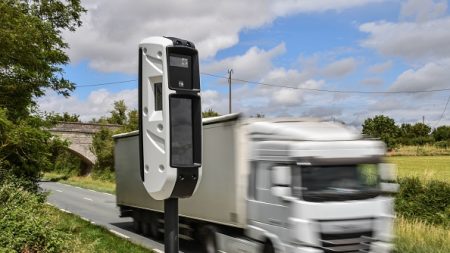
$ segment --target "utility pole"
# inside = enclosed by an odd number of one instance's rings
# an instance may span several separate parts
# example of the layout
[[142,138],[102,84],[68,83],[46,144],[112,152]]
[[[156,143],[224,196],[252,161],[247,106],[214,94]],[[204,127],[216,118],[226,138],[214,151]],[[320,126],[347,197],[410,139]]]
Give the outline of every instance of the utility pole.
[[231,98],[232,100],[231,89],[231,76],[233,72],[233,69],[228,69],[228,77],[229,93],[229,112],[231,115],[232,109],[232,105]]

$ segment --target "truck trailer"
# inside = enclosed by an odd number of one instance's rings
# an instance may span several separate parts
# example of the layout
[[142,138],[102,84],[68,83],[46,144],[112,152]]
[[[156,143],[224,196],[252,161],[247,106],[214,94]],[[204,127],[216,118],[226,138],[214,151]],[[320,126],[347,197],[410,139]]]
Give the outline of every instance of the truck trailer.
[[[285,119],[243,118],[238,113],[203,119],[203,130],[202,179],[194,195],[187,199],[180,199],[179,208],[180,238],[201,245],[202,252],[255,253],[275,253],[368,252],[390,252],[392,248],[392,229],[394,216],[392,195],[385,189],[392,189],[392,173],[388,173],[391,167],[384,163],[385,147],[384,142],[365,138],[356,131],[340,123],[306,119]],[[158,238],[162,236],[164,225],[163,201],[154,200],[145,190],[140,174],[138,131],[114,135],[115,147],[116,194],[121,217],[132,217],[136,231]]]

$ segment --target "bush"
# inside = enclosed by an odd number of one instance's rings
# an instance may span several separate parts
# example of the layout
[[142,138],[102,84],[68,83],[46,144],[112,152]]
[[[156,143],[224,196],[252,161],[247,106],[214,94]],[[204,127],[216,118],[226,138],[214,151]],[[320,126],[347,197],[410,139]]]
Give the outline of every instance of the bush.
[[[53,144],[60,143],[57,139],[52,137],[49,131],[43,130],[45,123],[38,117],[33,116],[14,122],[8,119],[6,115],[6,110],[0,109],[0,169],[7,171],[18,178],[22,178],[33,182],[37,182],[43,168],[48,168],[52,166],[51,160],[52,156],[51,148]],[[37,190],[37,183],[34,188]]]
[[398,214],[410,219],[419,219],[431,224],[439,224],[445,227],[450,227],[450,184],[435,180],[431,180],[423,183],[419,178],[415,177],[413,178],[400,178],[398,181],[400,185],[400,189],[395,200],[395,207]]
[[434,144],[437,148],[448,149],[450,146],[450,140],[446,141],[439,141]]
[[22,185],[25,181],[15,179],[14,177],[3,174],[0,184],[0,252],[64,252],[66,249],[64,245],[69,235],[63,232],[52,229],[50,225],[51,221],[48,216],[43,205],[45,197],[41,194],[36,194],[25,190]]
[[114,142],[111,136],[115,133],[113,131],[106,128],[102,128],[101,130],[94,135],[92,145],[92,151],[97,157],[97,161],[94,167],[94,173],[99,173],[103,171],[114,171],[114,155],[113,157],[114,149]]

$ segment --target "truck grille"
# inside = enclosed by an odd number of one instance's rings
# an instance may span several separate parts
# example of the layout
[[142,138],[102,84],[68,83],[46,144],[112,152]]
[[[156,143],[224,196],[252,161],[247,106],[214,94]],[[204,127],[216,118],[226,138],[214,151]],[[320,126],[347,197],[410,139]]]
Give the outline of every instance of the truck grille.
[[372,237],[372,231],[368,231],[366,232],[353,233],[341,234],[331,234],[321,233],[321,242],[323,250],[327,253],[332,252],[347,252],[345,253],[356,252],[360,253],[363,252],[370,252],[370,245],[372,241],[376,241]]

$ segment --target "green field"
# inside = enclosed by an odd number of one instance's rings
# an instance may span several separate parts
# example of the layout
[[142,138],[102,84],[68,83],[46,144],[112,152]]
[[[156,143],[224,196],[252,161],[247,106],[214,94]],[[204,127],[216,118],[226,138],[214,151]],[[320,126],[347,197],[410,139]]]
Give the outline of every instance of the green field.
[[398,169],[398,177],[419,177],[420,179],[427,180],[434,179],[450,183],[450,156],[396,156],[394,157],[388,157],[388,161],[397,165]]

